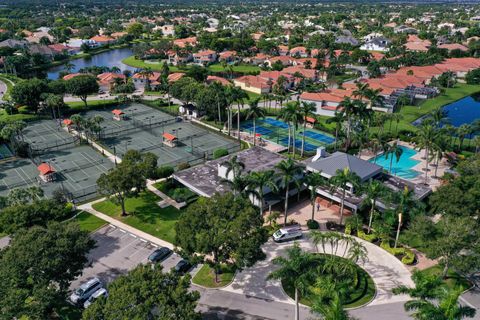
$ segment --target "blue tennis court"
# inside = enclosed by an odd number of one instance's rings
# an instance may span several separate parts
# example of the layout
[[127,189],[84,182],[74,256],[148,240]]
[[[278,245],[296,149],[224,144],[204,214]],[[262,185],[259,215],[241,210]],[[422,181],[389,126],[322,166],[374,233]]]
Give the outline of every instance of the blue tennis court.
[[[329,144],[333,143],[335,139],[332,137],[325,135],[321,133],[311,132],[313,131],[306,130],[305,132],[305,136],[316,140],[324,142],[328,144]],[[302,134],[302,132],[299,133]]]
[[259,122],[263,122],[272,126],[281,128],[286,129],[288,129],[288,125],[284,122],[273,118],[268,118],[268,117],[261,120],[259,120]]
[[[272,130],[265,128],[259,125],[256,125],[255,131],[260,134],[263,135],[268,136],[272,134]],[[243,124],[241,127],[245,130],[253,132],[253,124],[251,123],[245,123],[247,124]]]
[[[318,147],[305,141],[304,147],[305,151],[315,151],[317,148]],[[302,145],[302,140],[300,139],[295,139],[295,147],[298,149],[300,149]],[[288,145],[288,137],[284,138],[283,138],[279,141],[284,145]],[[291,138],[290,141],[290,145],[293,145],[293,138]]]

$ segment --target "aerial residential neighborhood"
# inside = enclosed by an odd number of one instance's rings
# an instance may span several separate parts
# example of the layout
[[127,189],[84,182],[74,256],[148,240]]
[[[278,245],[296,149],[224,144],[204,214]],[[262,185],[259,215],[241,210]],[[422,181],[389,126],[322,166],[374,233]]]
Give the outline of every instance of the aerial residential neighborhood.
[[116,319],[243,320],[317,319],[328,320],[447,320],[480,319],[480,4],[476,1],[229,1],[93,1],[6,0],[0,4],[0,319],[112,320]]

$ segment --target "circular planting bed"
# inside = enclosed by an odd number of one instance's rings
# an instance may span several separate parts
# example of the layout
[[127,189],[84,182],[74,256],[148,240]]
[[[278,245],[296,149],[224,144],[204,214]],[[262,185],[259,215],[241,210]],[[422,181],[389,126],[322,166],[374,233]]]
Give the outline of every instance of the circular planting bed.
[[[355,263],[349,272],[350,276],[348,278],[349,284],[349,288],[344,305],[345,308],[353,308],[362,306],[368,303],[374,298],[376,291],[375,285],[372,278],[368,274],[368,273]],[[325,263],[329,259],[334,260],[327,263],[341,266],[349,262],[347,259],[340,257],[327,254],[314,254],[316,258],[317,263],[312,264],[310,272],[318,273],[317,277],[331,277],[335,278],[339,275],[334,272],[330,273],[327,271],[318,271]],[[282,279],[281,283],[284,290],[288,296],[294,299],[294,288],[292,279]],[[311,293],[304,296],[300,295],[300,303],[311,307],[313,297]],[[311,285],[314,287],[316,283],[312,282]]]

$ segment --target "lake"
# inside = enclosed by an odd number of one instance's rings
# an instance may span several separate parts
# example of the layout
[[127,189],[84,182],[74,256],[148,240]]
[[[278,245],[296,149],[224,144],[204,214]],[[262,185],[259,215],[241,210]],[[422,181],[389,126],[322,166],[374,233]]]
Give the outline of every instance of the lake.
[[[126,70],[135,71],[136,68],[125,65],[121,61],[125,58],[134,54],[130,48],[123,48],[121,49],[116,49],[97,54],[87,58],[81,58],[69,61],[74,65],[72,72],[76,72],[82,68],[86,67],[97,66],[103,66],[111,68],[115,66],[119,68],[123,71]],[[58,79],[59,73],[65,70],[65,65],[61,65],[49,69],[47,72],[48,79]]]
[[474,95],[472,96],[468,96],[450,104],[444,106],[443,109],[446,113],[451,125],[455,127],[459,127],[463,124],[472,124],[475,120],[480,119],[480,95]]

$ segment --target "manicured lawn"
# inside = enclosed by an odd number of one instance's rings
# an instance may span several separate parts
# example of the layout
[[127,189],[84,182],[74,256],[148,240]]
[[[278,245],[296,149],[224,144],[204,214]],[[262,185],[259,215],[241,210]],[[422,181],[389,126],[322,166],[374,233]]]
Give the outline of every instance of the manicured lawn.
[[[134,55],[132,55],[122,60],[122,64],[123,63],[132,67],[138,68],[141,69],[149,68],[154,71],[161,71],[163,63],[162,62],[156,63],[147,63],[142,60],[136,59]],[[181,69],[175,66],[170,66],[169,64],[169,68],[170,72],[176,72],[181,71]]]
[[[452,288],[460,286],[461,287],[465,290],[470,289],[471,285],[467,280],[451,270],[449,270],[447,275],[447,279],[444,279],[444,282],[447,287]],[[443,269],[441,266],[437,265],[432,267],[425,269],[421,271],[422,273],[434,275],[441,276]]]
[[[87,98],[87,104],[88,108],[94,108],[102,106],[108,106],[116,104],[119,104],[114,99],[106,100],[88,100]],[[67,102],[66,104],[73,110],[80,111],[86,108],[83,102],[84,101],[76,101],[74,102]]]
[[4,92],[3,99],[6,100],[10,100],[10,93],[12,89],[16,82],[18,82],[20,79],[12,75],[9,75],[3,74],[1,75],[0,76],[0,80],[6,84],[7,88],[6,92]]
[[79,225],[82,230],[90,232],[94,232],[95,231],[106,224],[107,223],[103,220],[85,211],[81,211],[75,218],[74,221],[76,221]]
[[157,204],[161,199],[151,192],[146,191],[141,193],[138,198],[129,198],[126,202],[126,209],[129,215],[125,217],[121,217],[121,207],[108,200],[94,204],[92,208],[117,219],[133,227],[143,231],[173,244],[175,237],[175,225],[181,215],[181,211],[173,207],[160,208]]
[[37,115],[31,114],[17,113],[19,114],[8,115],[3,109],[1,110],[0,111],[0,121],[10,122],[19,121],[30,121],[35,120],[41,118]]
[[[418,106],[405,106],[401,108],[400,113],[404,117],[399,123],[398,130],[403,130],[416,131],[416,127],[411,124],[414,121],[438,107],[448,104],[475,93],[480,92],[480,86],[476,85],[461,84],[459,83],[453,88],[446,89],[444,93],[432,99],[429,99],[425,101]],[[395,124],[394,124],[391,129],[394,130]]]
[[233,279],[235,275],[235,271],[234,267],[225,265],[221,265],[221,273],[218,275],[219,281],[217,284],[215,281],[215,276],[214,271],[208,264],[204,264],[194,277],[193,276],[192,282],[195,284],[210,288],[215,288],[227,286]]
[[[244,64],[240,64],[238,65],[233,65],[233,72],[244,73],[256,73],[261,71],[260,67],[253,65]],[[226,71],[220,63],[217,63],[210,65],[207,67],[209,71],[216,73],[219,72],[226,72]],[[229,71],[228,67],[227,69],[227,73]]]

